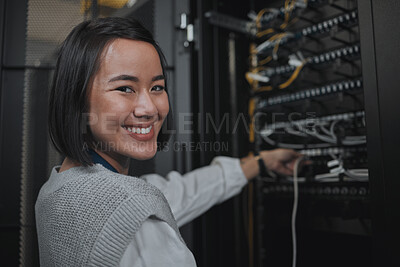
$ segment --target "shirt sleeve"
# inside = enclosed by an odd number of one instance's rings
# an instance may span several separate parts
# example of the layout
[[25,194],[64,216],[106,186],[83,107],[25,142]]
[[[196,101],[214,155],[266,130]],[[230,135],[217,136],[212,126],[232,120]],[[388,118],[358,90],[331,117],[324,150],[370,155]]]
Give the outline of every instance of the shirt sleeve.
[[152,184],[161,190],[165,196],[170,206],[179,227],[199,216],[215,204],[220,203],[239,193],[248,182],[241,169],[239,159],[226,157],[216,157],[209,166],[203,167],[192,171],[182,175],[174,171],[169,173],[165,178],[155,174],[142,176],[146,181]]
[[119,264],[119,267],[167,267],[176,266],[195,267],[196,263],[193,255],[191,252],[181,240],[174,229],[171,228],[166,222],[155,219],[148,218],[142,225],[126,249]]

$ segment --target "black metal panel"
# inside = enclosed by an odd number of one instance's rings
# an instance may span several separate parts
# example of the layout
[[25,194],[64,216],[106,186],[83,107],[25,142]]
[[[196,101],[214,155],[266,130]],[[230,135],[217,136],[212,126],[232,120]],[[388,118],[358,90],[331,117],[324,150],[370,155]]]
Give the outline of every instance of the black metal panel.
[[[229,67],[237,67],[236,63],[237,57],[242,57],[235,52],[243,48],[241,44],[245,40],[230,35],[228,31],[220,29],[210,24],[204,14],[210,10],[217,11],[222,10],[245,18],[246,4],[240,1],[196,1],[195,13],[197,18],[197,35],[195,57],[196,58],[194,73],[193,112],[200,114],[199,121],[195,122],[195,142],[219,142],[224,144],[228,143],[228,151],[202,151],[193,155],[195,167],[203,166],[209,163],[214,156],[221,155],[239,156],[241,144],[246,142],[246,137],[243,138],[244,142],[238,143],[233,143],[237,133],[227,132],[225,126],[229,124],[231,131],[233,127],[232,123],[237,115],[231,112],[237,110],[237,104],[246,102],[245,98],[237,98],[237,95],[231,96],[232,92],[241,91],[242,87],[241,78],[242,70],[238,69],[232,72]],[[195,222],[195,247],[194,253],[197,260],[198,266],[247,266],[247,252],[242,215],[242,207],[243,203],[241,198],[235,198],[213,208]],[[210,117],[216,125],[222,128],[221,132],[210,130]],[[230,66],[230,60],[234,61]]]
[[27,6],[27,0],[18,0],[14,1],[10,0],[6,0],[5,28],[4,33],[4,37],[3,64],[6,66],[24,66],[25,62],[25,48],[26,28]]
[[0,81],[1,90],[0,91],[0,139],[1,152],[0,157],[0,171],[1,175],[0,184],[1,191],[0,196],[0,230],[1,250],[0,255],[3,266],[17,266],[19,259],[18,255],[19,243],[19,221],[21,166],[22,134],[22,117],[24,78],[25,47],[26,17],[27,0],[21,0],[19,1],[7,0],[0,3],[0,16],[1,20],[0,25],[0,64],[1,68]]
[[0,255],[2,259],[1,263],[3,267],[4,266],[18,266],[18,258],[19,236],[19,227],[10,227],[6,228],[1,228],[0,233]]
[[384,249],[386,223],[384,203],[384,181],[382,140],[382,136],[380,124],[380,108],[377,88],[378,88],[376,73],[376,58],[374,41],[375,37],[374,33],[371,1],[358,1],[358,5],[360,25],[360,38],[362,45],[361,53],[362,57],[363,79],[367,130],[369,158],[368,160],[369,164],[370,182],[371,208],[373,235],[372,234],[375,266],[379,266],[381,260],[386,258],[387,251]]
[[[195,133],[193,140],[199,142],[204,142],[208,139],[205,130],[205,113],[213,114],[214,101],[212,90],[206,90],[213,87],[213,71],[212,48],[211,27],[203,17],[204,12],[212,9],[212,5],[211,1],[195,1],[192,10],[196,14],[198,30],[198,50],[194,59],[196,66],[194,69],[193,89],[193,108],[194,114],[200,114],[199,118],[194,124]],[[211,261],[215,259],[217,249],[216,244],[212,238],[214,235],[212,224],[209,220],[210,216],[216,216],[212,210],[194,222],[195,232],[194,241],[194,253],[198,266],[214,266]],[[193,166],[194,168],[206,165],[211,161],[213,155],[202,152],[193,155]]]
[[[5,14],[5,1],[1,1],[0,4],[0,85],[1,85],[2,80],[3,58],[4,50],[3,52],[4,34]],[[2,142],[1,144],[2,137],[1,139],[2,134],[1,127],[0,130],[0,152],[2,149]],[[0,103],[1,103],[1,96],[2,86],[0,86]],[[0,108],[0,119],[2,114],[2,113]],[[1,160],[0,162],[0,169],[1,167]],[[0,122],[0,128],[1,126],[1,120]]]
[[[397,0],[383,1],[371,0],[367,5],[370,9],[369,15],[374,29],[365,36],[366,41],[370,42],[370,50],[364,51],[363,60],[363,69],[370,72],[371,76],[363,75],[368,81],[370,94],[365,96],[368,103],[369,112],[367,120],[369,133],[369,139],[373,150],[369,152],[374,161],[374,171],[371,183],[374,194],[374,214],[373,218],[375,234],[375,246],[376,250],[375,261],[375,266],[400,266],[400,260],[398,256],[400,232],[398,226],[400,222],[400,210],[398,206],[400,199],[398,192],[400,185],[398,177],[398,152],[400,148],[400,125],[398,116],[400,93],[397,86],[400,82],[400,53],[398,47],[400,40],[400,34],[397,29],[400,6]],[[374,56],[375,62],[371,62],[369,58]],[[368,60],[375,65],[368,64]]]
[[399,170],[400,132],[399,106],[400,92],[398,87],[400,83],[400,53],[399,49],[400,37],[400,32],[397,30],[399,21],[400,5],[397,0],[385,1],[377,1],[372,1],[373,8],[374,28],[375,38],[378,99],[379,99],[381,135],[383,153],[382,157],[383,161],[385,202],[383,203],[386,210],[387,226],[386,230],[389,234],[389,241],[385,246],[390,253],[389,258],[393,262],[388,262],[388,266],[400,266],[400,260],[398,256],[400,233],[400,208],[399,210],[400,196],[399,192],[400,186],[400,179],[398,179]]
[[[198,137],[200,142],[204,142],[207,140],[213,140],[212,133],[207,134],[205,125],[206,121],[206,114],[214,114],[214,95],[213,90],[209,90],[214,87],[214,75],[213,77],[214,69],[212,34],[212,27],[206,20],[203,15],[208,10],[212,10],[212,3],[209,1],[197,1],[198,34],[199,49],[198,52],[198,91],[197,98],[194,99],[194,105],[198,106],[198,111],[200,115],[199,120],[196,125],[199,128],[194,131],[200,135]],[[200,153],[200,160],[198,162],[201,166],[209,163],[213,156],[209,153]]]
[[[16,70],[10,70],[2,63],[1,100],[1,113],[0,130],[2,134],[1,146],[1,170],[2,176],[0,188],[4,191],[1,195],[2,199],[0,209],[0,214],[6,214],[9,216],[1,216],[1,225],[18,225],[19,201],[19,189],[21,165],[20,164],[21,157],[22,109],[22,100],[24,81],[24,69]],[[19,31],[25,32],[25,13],[23,19],[16,15],[15,18],[21,20],[17,22],[13,21],[14,16],[9,12],[16,12],[17,3],[9,0],[7,3],[5,31],[4,59],[10,65],[20,65],[20,54],[24,55],[24,48],[17,43],[25,43],[24,35],[18,35],[11,37],[11,30],[17,30],[16,25],[20,27]],[[19,10],[24,11],[24,5],[18,6]],[[17,51],[18,46],[23,51]],[[11,55],[14,54],[15,58]]]
[[132,13],[132,16],[140,21],[146,29],[147,29],[152,33],[154,33],[154,0],[149,0]]
[[[7,234],[8,238],[13,238],[0,241],[11,244],[18,244],[18,235],[14,234],[19,230],[19,210],[20,204],[19,200],[20,190],[21,166],[22,138],[22,99],[23,91],[24,71],[3,71],[2,92],[1,112],[2,116],[1,121],[2,138],[1,163],[1,168],[0,170],[2,179],[0,181],[1,194],[0,207],[0,224],[2,235]],[[9,257],[13,257],[13,254],[1,257],[7,261]],[[18,251],[18,246],[14,246],[13,250]],[[9,259],[14,261],[17,259]]]

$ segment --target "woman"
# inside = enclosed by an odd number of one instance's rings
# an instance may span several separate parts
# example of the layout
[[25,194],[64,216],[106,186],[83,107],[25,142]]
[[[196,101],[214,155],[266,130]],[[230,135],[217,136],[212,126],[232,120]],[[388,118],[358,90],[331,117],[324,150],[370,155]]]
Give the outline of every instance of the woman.
[[196,266],[193,256],[181,238],[178,227],[195,218],[215,204],[223,201],[240,192],[244,185],[259,172],[258,159],[262,159],[268,169],[288,175],[292,173],[293,163],[300,155],[292,150],[263,151],[258,158],[250,156],[241,160],[224,157],[216,157],[211,165],[194,171],[182,176],[175,172],[170,173],[165,179],[155,174],[138,178],[127,176],[130,158],[143,160],[152,158],[156,154],[158,144],[168,139],[161,129],[169,123],[169,102],[166,88],[165,63],[162,53],[149,32],[134,20],[118,18],[105,18],[82,23],[73,29],[62,45],[57,63],[50,97],[49,122],[50,136],[57,150],[65,156],[62,165],[54,168],[49,179],[41,189],[36,205],[36,214],[41,266]]

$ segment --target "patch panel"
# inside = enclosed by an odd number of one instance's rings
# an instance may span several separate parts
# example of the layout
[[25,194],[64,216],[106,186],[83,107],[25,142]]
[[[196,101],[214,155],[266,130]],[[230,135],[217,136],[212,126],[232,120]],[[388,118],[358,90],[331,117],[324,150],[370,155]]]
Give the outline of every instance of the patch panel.
[[[354,44],[356,45],[347,46],[322,53],[318,55],[312,56],[305,59],[305,63],[315,65],[322,64],[334,61],[334,60],[342,58],[353,59],[359,56],[360,48],[358,44]],[[279,67],[268,68],[259,72],[259,74],[270,77],[277,75],[281,75],[295,71],[296,67],[295,65],[286,64],[288,65],[277,66]]]
[[362,89],[362,79],[358,78],[359,79],[345,80],[328,84],[323,86],[302,90],[287,94],[282,95],[274,96],[264,99],[260,99],[256,106],[258,110],[270,106],[279,105],[296,101],[306,100],[307,99],[312,99],[321,96],[343,92],[355,90]]
[[278,42],[281,46],[286,44],[289,42],[298,41],[300,38],[305,37],[320,35],[329,33],[334,28],[338,26],[345,27],[351,27],[358,24],[357,15],[357,11],[353,11],[348,13],[342,14],[310,26],[305,27],[292,33],[288,33],[282,38],[272,41],[266,41],[260,44],[256,49],[258,53],[264,53],[268,50],[273,48]]

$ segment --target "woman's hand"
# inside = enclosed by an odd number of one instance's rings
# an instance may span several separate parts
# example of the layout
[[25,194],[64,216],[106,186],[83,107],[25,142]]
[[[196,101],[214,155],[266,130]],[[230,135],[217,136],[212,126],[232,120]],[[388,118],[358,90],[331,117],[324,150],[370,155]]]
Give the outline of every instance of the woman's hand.
[[293,175],[295,161],[299,158],[303,156],[303,155],[293,150],[289,149],[273,149],[275,150],[263,151],[260,152],[260,156],[263,160],[266,167],[270,170],[277,173],[290,176]]
[[[260,157],[263,159],[264,163],[268,170],[284,175],[293,175],[295,161],[303,155],[293,150],[289,149],[275,149],[273,150],[266,150],[260,152]],[[258,175],[260,171],[257,159],[259,157],[255,157],[251,155],[241,159],[241,165],[243,172],[247,179],[251,179]],[[306,161],[302,164],[310,164],[310,161]]]

